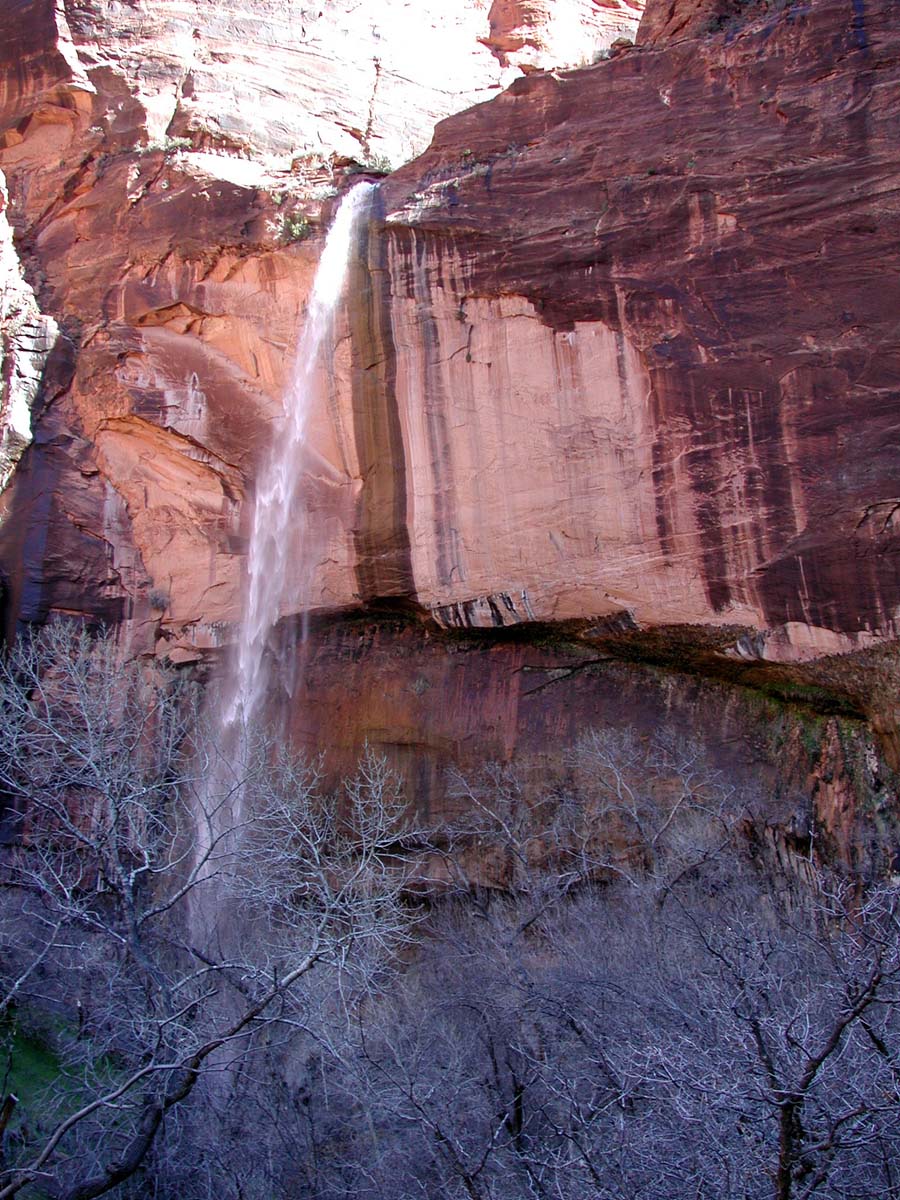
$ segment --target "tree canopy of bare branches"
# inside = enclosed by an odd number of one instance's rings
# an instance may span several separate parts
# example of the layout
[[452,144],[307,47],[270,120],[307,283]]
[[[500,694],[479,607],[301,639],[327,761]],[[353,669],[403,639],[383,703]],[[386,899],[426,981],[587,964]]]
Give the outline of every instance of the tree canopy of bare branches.
[[408,937],[414,915],[403,895],[405,854],[411,838],[395,779],[378,756],[366,751],[356,776],[334,794],[323,787],[318,769],[262,736],[248,735],[221,761],[189,684],[144,663],[122,661],[114,641],[53,624],[20,644],[0,664],[0,787],[19,820],[19,836],[4,851],[2,882],[4,955],[0,974],[0,1016],[13,1054],[18,1023],[38,1009],[53,1030],[48,1049],[56,1076],[38,1111],[18,1111],[9,1122],[0,1177],[2,1200],[27,1189],[62,1200],[92,1200],[130,1179],[146,1160],[169,1113],[187,1101],[201,1079],[229,1073],[277,1040],[310,1029],[312,997],[336,997],[369,978]]
[[115,1190],[128,1200],[206,1200],[226,1194],[249,1200],[513,1200],[900,1200],[900,891],[895,881],[842,877],[811,855],[782,878],[783,862],[760,855],[760,805],[712,766],[699,743],[595,729],[561,757],[564,768],[541,789],[508,764],[449,780],[459,817],[434,837],[414,828],[398,783],[382,758],[366,750],[355,776],[335,791],[325,787],[320,765],[251,730],[221,754],[188,681],[121,658],[113,642],[51,626],[0,663],[0,785],[19,826],[0,863],[0,1023],[9,1085],[22,1044],[39,1019],[51,1082],[15,1106],[7,1085],[0,1114],[0,1194],[86,1200]]
[[477,1200],[616,1198],[650,1200],[802,1200],[900,1196],[900,890],[894,882],[843,879],[810,860],[793,880],[772,880],[748,851],[746,827],[753,809],[692,745],[640,744],[634,736],[606,731],[592,733],[574,753],[569,787],[526,811],[525,790],[506,769],[455,783],[481,818],[489,847],[505,861],[506,889],[488,893],[463,872],[458,878],[477,894],[437,907],[426,951],[398,985],[379,1021],[373,1014],[345,1063],[348,1095],[366,1094],[372,1136],[359,1135],[329,1196],[400,1200],[437,1195]]

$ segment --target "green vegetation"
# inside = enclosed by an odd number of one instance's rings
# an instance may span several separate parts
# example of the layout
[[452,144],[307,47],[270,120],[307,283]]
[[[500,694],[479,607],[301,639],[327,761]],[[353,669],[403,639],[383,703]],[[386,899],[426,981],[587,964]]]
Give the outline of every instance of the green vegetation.
[[161,139],[152,140],[134,147],[135,152],[139,155],[143,156],[161,152],[167,155],[190,149],[192,145],[191,139],[187,137],[175,137],[167,135]]
[[387,155],[380,153],[371,153],[367,155],[362,164],[363,168],[370,173],[385,175],[390,174],[394,168],[391,160]]
[[59,1077],[61,1069],[59,1058],[50,1043],[50,1038],[36,1031],[25,1032],[13,1018],[7,1018],[2,1027],[1,1041],[2,1049],[3,1091],[17,1096],[21,1110],[30,1110],[43,1091],[55,1083]]
[[281,240],[286,243],[290,243],[304,241],[312,235],[313,229],[311,223],[305,215],[297,213],[284,214],[280,232]]
[[310,200],[317,202],[321,202],[335,197],[338,193],[338,188],[333,184],[322,184],[311,189],[308,194]]

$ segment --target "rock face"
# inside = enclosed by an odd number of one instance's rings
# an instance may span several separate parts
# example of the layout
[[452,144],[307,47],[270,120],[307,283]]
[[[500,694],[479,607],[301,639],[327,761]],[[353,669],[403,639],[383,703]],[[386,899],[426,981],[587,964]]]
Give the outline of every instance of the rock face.
[[[164,613],[162,648],[184,655],[219,639],[218,626],[236,619],[243,550],[241,503],[280,408],[293,346],[318,247],[301,241],[342,179],[342,164],[397,162],[425,144],[437,118],[493,94],[519,73],[514,54],[498,61],[487,0],[428,5],[386,0],[379,5],[209,4],[149,0],[136,4],[17,0],[0,14],[5,70],[0,102],[0,161],[9,172],[17,245],[45,309],[59,321],[70,360],[47,385],[55,403],[44,412],[36,444],[5,503],[15,515],[2,532],[14,616],[33,621],[54,610],[86,612],[125,622],[137,648],[151,647]],[[633,6],[611,9],[574,0],[519,15],[535,33],[529,63],[557,65],[556,52],[587,58],[640,15]],[[343,581],[328,586],[339,606],[345,603],[354,538],[344,531]],[[327,427],[321,433],[334,456],[337,434]]]
[[[7,485],[22,455],[32,438],[32,414],[41,396],[51,396],[60,343],[57,322],[41,312],[32,289],[23,277],[6,214],[8,201],[4,178],[0,172],[0,494]],[[11,562],[0,565],[0,613],[5,615],[10,597],[6,567],[15,566],[24,548],[13,537]]]
[[896,781],[880,762],[875,739],[863,723],[838,716],[821,716],[783,703],[778,697],[685,673],[626,663],[545,626],[539,639],[518,638],[514,629],[493,634],[424,628],[416,620],[359,615],[314,623],[289,695],[273,696],[275,707],[290,714],[290,730],[298,745],[327,750],[327,768],[336,777],[351,775],[364,740],[389,757],[425,818],[444,816],[454,800],[448,794],[448,769],[475,781],[487,765],[513,762],[516,786],[524,797],[570,787],[579,762],[578,742],[588,728],[629,730],[645,744],[662,730],[671,745],[702,746],[709,762],[764,820],[765,836],[781,859],[809,860],[811,833],[818,837],[817,853],[862,873],[882,872],[889,863],[890,847],[900,847]]
[[3,177],[0,173],[0,491],[4,488],[24,449],[31,442],[31,411],[41,389],[43,371],[56,342],[58,330],[55,321],[41,313],[32,290],[22,276],[20,264],[13,245],[12,233],[6,218],[7,194]]
[[777,0],[748,0],[670,0],[670,3],[654,3],[649,5],[640,26],[637,41],[642,46],[664,45],[669,42],[704,36],[726,28],[733,32],[738,32],[746,19],[749,10],[756,6],[758,10],[774,7]]
[[[249,499],[262,452],[276,434],[292,350],[320,241],[343,163],[371,168],[410,153],[438,115],[510,88],[440,124],[427,152],[386,179],[360,246],[347,312],[313,422],[306,499],[320,530],[315,608],[333,613],[368,605],[405,604],[441,628],[573,622],[594,646],[691,645],[718,673],[874,651],[895,639],[900,590],[896,539],[898,379],[894,98],[900,75],[900,39],[889,0],[820,0],[807,4],[652,2],[633,47],[579,71],[540,71],[579,40],[585,62],[637,20],[637,5],[539,0],[463,0],[438,21],[429,5],[326,6],[72,3],[19,0],[1,18],[13,61],[1,99],[16,242],[40,302],[64,333],[35,442],[7,493],[2,537],[15,619],[38,619],[57,609],[119,620],[135,648],[187,659],[228,640],[239,610]],[[863,705],[865,671],[840,686]],[[394,35],[419,20],[424,41]]]
[[900,41],[890,5],[821,0],[770,15],[764,5],[750,6],[741,30],[625,54],[585,71],[520,79],[501,98],[444,122],[427,154],[384,184],[386,261],[408,518],[410,568],[417,596],[444,620],[483,624],[535,615],[546,620],[627,609],[639,624],[744,627],[733,653],[791,660],[838,652],[895,636],[900,586],[895,527],[897,387],[894,283],[887,273],[897,216],[893,91]]
[[613,42],[621,38],[632,39],[643,8],[642,0],[577,0],[567,5],[548,0],[493,0],[489,14],[490,34],[484,41],[502,65],[515,64],[527,72],[549,67],[576,64],[604,54]]

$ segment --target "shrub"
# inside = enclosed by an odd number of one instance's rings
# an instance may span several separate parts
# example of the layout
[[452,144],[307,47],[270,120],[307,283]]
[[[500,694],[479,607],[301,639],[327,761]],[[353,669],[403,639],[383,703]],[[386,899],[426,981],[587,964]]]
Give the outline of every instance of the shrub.
[[161,152],[168,155],[180,151],[190,149],[192,145],[191,139],[187,137],[172,137],[168,135],[160,139],[153,139],[142,145],[135,146],[135,152],[139,155],[143,156]]
[[303,241],[312,235],[312,227],[308,219],[302,214],[293,213],[284,215],[281,227],[281,240],[287,243]]
[[391,173],[393,169],[393,165],[391,160],[386,154],[368,154],[363,164],[364,168],[370,172],[386,175]]

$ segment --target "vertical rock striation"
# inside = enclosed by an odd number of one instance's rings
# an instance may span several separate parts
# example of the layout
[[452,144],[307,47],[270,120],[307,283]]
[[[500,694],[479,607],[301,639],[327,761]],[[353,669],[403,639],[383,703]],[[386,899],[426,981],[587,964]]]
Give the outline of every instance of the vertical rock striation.
[[[740,6],[744,23],[698,40],[654,35],[654,50],[630,51],[588,70],[523,78],[498,99],[443,122],[428,153],[385,183],[395,342],[403,341],[397,387],[415,495],[410,518],[417,596],[433,610],[479,625],[519,619],[515,598],[526,592],[532,613],[546,620],[626,609],[638,623],[742,627],[732,653],[790,660],[858,648],[895,637],[900,587],[895,527],[897,391],[893,230],[898,218],[893,99],[900,62],[900,43],[890,4],[820,0],[771,13],[765,3]],[[650,31],[664,5],[644,17]]]
[[[0,162],[10,178],[10,216],[19,253],[44,310],[57,320],[72,361],[49,390],[38,440],[8,502],[16,516],[0,532],[19,619],[37,620],[60,608],[124,622],[135,647],[189,657],[227,638],[237,613],[246,532],[243,500],[272,433],[317,252],[315,233],[347,168],[397,163],[426,144],[436,119],[494,94],[521,69],[500,63],[490,46],[489,4],[481,0],[435,5],[386,0],[379,4],[274,5],[266,1],[207,3],[16,0],[0,14],[3,75],[0,93]],[[320,575],[323,604],[340,607],[403,584],[356,580],[385,555],[366,531],[357,452],[366,458],[366,431],[352,419],[371,410],[343,345],[331,373],[333,404],[318,420],[315,497],[329,533]],[[580,59],[610,38],[606,8],[572,3],[549,7],[539,20],[540,64],[558,51]],[[576,39],[556,35],[577,9]],[[637,10],[622,19],[636,26]]]
[[[326,404],[311,422],[310,502],[323,531],[313,608],[332,613],[367,605],[404,604],[445,628],[574,622],[633,653],[640,640],[662,658],[689,643],[717,670],[796,665],[873,652],[896,639],[900,596],[897,514],[896,156],[894,100],[900,74],[900,40],[888,0],[771,4],[764,0],[653,0],[634,46],[582,70],[542,70],[561,49],[565,14],[583,38],[585,60],[638,10],[627,4],[462,1],[442,23],[417,8],[432,56],[393,35],[410,13],[400,2],[296,9],[270,5],[70,4],[21,0],[2,17],[14,55],[3,86],[0,162],[10,174],[10,218],[30,285],[63,334],[46,384],[38,437],[10,489],[0,539],[19,618],[39,619],[60,608],[123,621],[135,647],[186,659],[229,640],[239,611],[247,505],[262,451],[278,430],[284,384],[331,197],[346,168],[409,152],[440,113],[495,95],[440,124],[428,151],[384,180],[379,214],[364,233],[351,307],[325,381]],[[450,47],[469,47],[462,66]]]

